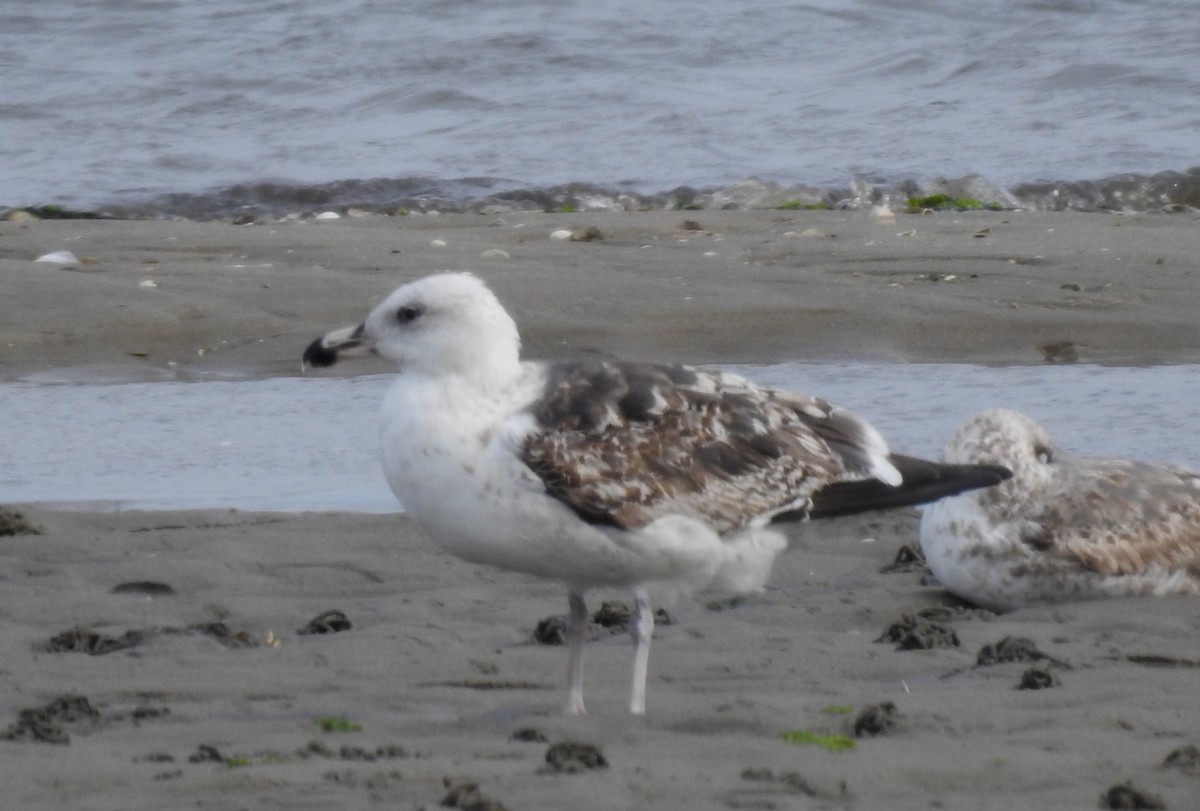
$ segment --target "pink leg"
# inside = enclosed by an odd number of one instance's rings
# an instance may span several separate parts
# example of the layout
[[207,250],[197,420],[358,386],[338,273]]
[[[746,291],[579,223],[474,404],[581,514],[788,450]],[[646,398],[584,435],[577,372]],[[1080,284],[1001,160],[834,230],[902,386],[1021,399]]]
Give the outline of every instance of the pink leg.
[[654,625],[654,619],[646,590],[640,588],[635,591],[635,605],[630,624],[630,631],[635,643],[635,649],[630,709],[631,713],[639,715],[646,713],[646,687],[650,647]]
[[568,664],[568,694],[564,712],[569,715],[585,714],[583,694],[582,654],[588,626],[588,616],[585,602],[582,594],[570,590],[569,596],[569,613],[567,618]]

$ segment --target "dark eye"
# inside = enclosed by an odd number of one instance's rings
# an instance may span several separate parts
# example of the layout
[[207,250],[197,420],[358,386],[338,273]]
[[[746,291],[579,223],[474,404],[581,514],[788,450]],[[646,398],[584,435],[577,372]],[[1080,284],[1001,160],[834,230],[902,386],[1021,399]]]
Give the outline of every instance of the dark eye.
[[1053,462],[1053,451],[1050,447],[1040,444],[1035,447],[1035,454],[1039,461],[1044,464],[1049,464]]
[[415,320],[422,314],[422,310],[418,307],[410,305],[406,305],[398,309],[396,317],[400,323],[409,323]]

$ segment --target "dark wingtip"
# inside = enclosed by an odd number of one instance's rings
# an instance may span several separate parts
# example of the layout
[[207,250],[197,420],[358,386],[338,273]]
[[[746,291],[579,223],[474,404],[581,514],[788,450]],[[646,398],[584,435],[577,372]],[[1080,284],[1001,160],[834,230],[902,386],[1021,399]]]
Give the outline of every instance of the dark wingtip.
[[337,353],[323,345],[323,336],[311,342],[305,350],[302,357],[302,362],[305,367],[314,367],[321,368],[334,365],[338,361]]
[[[945,464],[894,454],[888,457],[902,474],[904,481],[899,487],[893,487],[875,479],[860,481],[835,483],[815,492],[812,497],[812,507],[806,512],[809,518],[829,518],[877,510],[919,505],[971,490],[995,486],[1012,477],[1012,472],[1006,467],[995,465],[965,464]],[[789,520],[803,516],[785,514],[775,520]]]

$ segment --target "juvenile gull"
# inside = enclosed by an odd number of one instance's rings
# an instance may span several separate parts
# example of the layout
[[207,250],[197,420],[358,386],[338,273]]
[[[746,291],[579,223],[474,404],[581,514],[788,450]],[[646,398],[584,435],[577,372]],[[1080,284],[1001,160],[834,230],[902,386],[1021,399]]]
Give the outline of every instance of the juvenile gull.
[[1001,481],[1008,472],[993,466],[947,466],[892,454],[876,430],[857,416],[817,398],[760,387],[735,375],[686,367],[603,361],[559,364],[520,361],[517,325],[482,281],[468,273],[443,273],[421,279],[397,289],[358,326],[333,331],[308,346],[304,364],[327,367],[341,358],[374,352],[396,363],[400,371],[383,404],[383,464],[388,482],[412,520],[448,551],[464,559],[562,582],[569,592],[567,713],[584,712],[581,660],[587,621],[584,593],[600,586],[633,588],[635,648],[631,711],[642,714],[653,619],[648,594],[657,587],[680,591],[708,588],[745,592],[761,588],[786,540],[772,522],[839,515],[921,502]]
[[997,487],[948,498],[925,508],[921,523],[921,544],[931,569],[944,587],[965,600],[1003,612],[1031,604],[1122,596],[1200,593],[1200,474],[1173,466],[1159,466],[1126,460],[1073,457],[1056,449],[1044,429],[1029,417],[1016,411],[995,409],[979,413],[956,433],[944,453],[945,462],[1005,465],[1012,470],[1012,478]]

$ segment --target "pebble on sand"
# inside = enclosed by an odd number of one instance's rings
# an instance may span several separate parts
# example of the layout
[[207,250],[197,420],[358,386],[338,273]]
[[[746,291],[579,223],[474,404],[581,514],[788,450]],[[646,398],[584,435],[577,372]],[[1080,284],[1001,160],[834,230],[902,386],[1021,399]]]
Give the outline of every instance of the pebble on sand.
[[40,263],[45,263],[56,264],[62,266],[78,266],[82,263],[71,251],[65,250],[61,250],[39,256],[34,261]]

